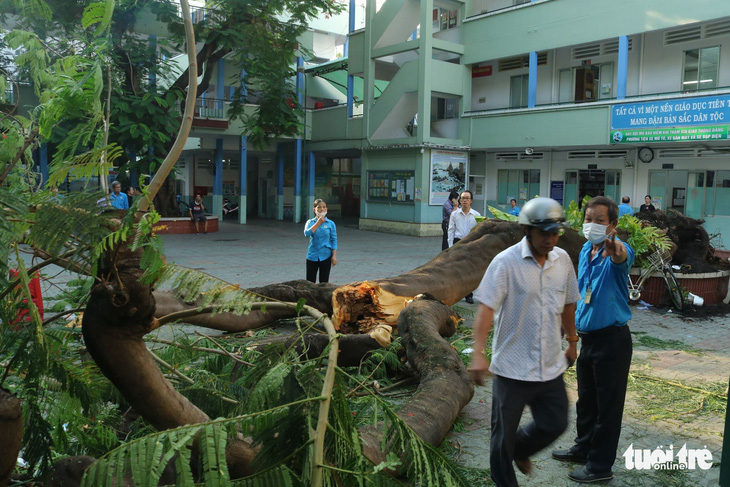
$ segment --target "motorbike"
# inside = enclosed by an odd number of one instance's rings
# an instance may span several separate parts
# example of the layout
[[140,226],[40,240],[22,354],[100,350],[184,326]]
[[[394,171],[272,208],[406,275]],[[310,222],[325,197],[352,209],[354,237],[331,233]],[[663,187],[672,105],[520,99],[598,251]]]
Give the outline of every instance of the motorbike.
[[228,216],[234,217],[238,215],[239,205],[231,202],[228,198],[224,198],[222,208],[223,216],[224,218]]

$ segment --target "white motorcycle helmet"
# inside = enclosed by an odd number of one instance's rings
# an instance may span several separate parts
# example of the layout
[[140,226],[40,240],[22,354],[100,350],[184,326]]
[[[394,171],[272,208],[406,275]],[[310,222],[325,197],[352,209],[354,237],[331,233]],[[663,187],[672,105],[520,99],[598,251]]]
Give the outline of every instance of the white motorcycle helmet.
[[550,198],[544,197],[537,197],[525,203],[519,215],[518,222],[523,225],[536,227],[544,231],[557,233],[563,231],[566,227],[565,222],[566,220],[564,211],[561,205],[556,201]]

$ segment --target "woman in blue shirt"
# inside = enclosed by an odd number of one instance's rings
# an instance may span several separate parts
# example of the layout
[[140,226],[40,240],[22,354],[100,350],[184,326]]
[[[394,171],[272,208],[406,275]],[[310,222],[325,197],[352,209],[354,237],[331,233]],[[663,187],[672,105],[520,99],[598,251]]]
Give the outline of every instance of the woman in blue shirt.
[[327,204],[321,199],[315,200],[313,210],[316,216],[306,222],[305,226],[304,235],[309,238],[309,244],[307,252],[306,267],[306,279],[312,282],[316,282],[317,274],[319,271],[319,283],[325,283],[329,282],[330,267],[337,264],[337,235],[335,223],[326,218],[327,212]]

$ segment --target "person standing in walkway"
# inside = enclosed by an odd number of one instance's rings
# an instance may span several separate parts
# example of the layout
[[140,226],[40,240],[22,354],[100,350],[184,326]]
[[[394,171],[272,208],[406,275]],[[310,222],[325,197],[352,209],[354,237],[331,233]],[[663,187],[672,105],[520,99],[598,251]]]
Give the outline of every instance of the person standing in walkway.
[[[525,235],[521,241],[498,254],[489,265],[475,295],[479,305],[474,324],[474,343],[469,370],[477,385],[487,373],[493,374],[490,455],[491,478],[499,487],[513,487],[518,485],[512,462],[525,474],[530,474],[532,469],[530,457],[547,446],[566,430],[568,422],[568,401],[562,373],[576,361],[578,339],[575,328],[575,309],[579,295],[575,272],[568,252],[555,246],[564,229],[565,215],[560,203],[549,198],[541,197],[527,201],[518,219]],[[491,330],[495,313],[500,310],[499,317],[494,325],[493,350],[491,366],[484,353],[485,342]],[[520,427],[520,420],[526,404],[530,406],[533,421]],[[566,334],[567,348],[562,351],[562,331]]]
[[443,234],[442,241],[442,251],[449,248],[448,237],[448,228],[450,217],[453,212],[458,210],[458,200],[459,194],[455,191],[451,191],[448,198],[443,205],[442,210],[442,230]]
[[640,212],[651,212],[655,211],[655,208],[653,204],[652,205],[652,200],[651,195],[646,195],[645,198],[645,203],[640,206]]
[[117,209],[125,210],[129,209],[129,207],[127,195],[121,192],[121,184],[116,180],[111,183],[112,192],[110,196],[110,201],[112,206]]
[[590,483],[611,479],[622,425],[622,417],[632,353],[632,340],[627,323],[632,316],[628,303],[628,286],[629,272],[634,260],[634,250],[615,236],[619,210],[615,202],[605,197],[593,197],[584,207],[583,233],[588,240],[581,250],[579,262],[578,281],[581,298],[577,304],[576,327],[583,344],[576,365],[578,394],[577,409],[577,436],[571,449],[552,451],[552,456],[559,460],[585,464],[567,475],[571,480],[582,483]]
[[519,216],[520,212],[520,208],[516,205],[517,201],[514,198],[510,200],[510,203],[511,207],[508,212],[509,214],[515,216]]
[[337,250],[338,246],[336,224],[327,218],[327,205],[321,198],[314,201],[314,210],[315,217],[305,223],[304,235],[310,239],[306,259],[306,279],[315,283],[319,272],[319,283],[328,283],[331,267],[337,265]]
[[618,215],[619,219],[622,215],[628,214],[633,216],[634,212],[632,207],[629,204],[631,199],[627,196],[623,196],[625,197],[622,197],[622,202],[618,207]]
[[204,224],[204,233],[207,234],[208,220],[204,214],[205,210],[205,207],[202,201],[202,198],[200,194],[196,194],[193,201],[189,207],[189,212],[191,220],[193,221],[195,226],[196,234],[199,234],[199,229],[198,222],[203,220]]
[[[459,201],[461,206],[459,210],[451,213],[448,228],[448,246],[451,247],[465,237],[477,223],[475,217],[480,215],[477,211],[471,208],[471,204],[473,200],[473,195],[471,191],[466,190],[461,193]],[[469,293],[465,298],[467,303],[473,304],[473,293]]]

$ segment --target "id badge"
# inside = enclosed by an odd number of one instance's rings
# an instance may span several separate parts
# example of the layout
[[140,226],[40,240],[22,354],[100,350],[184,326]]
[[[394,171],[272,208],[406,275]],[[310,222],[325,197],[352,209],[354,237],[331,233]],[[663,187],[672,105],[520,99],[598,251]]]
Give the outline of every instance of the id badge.
[[592,292],[592,288],[590,287],[588,287],[585,294],[584,301],[585,304],[589,304],[591,300]]

